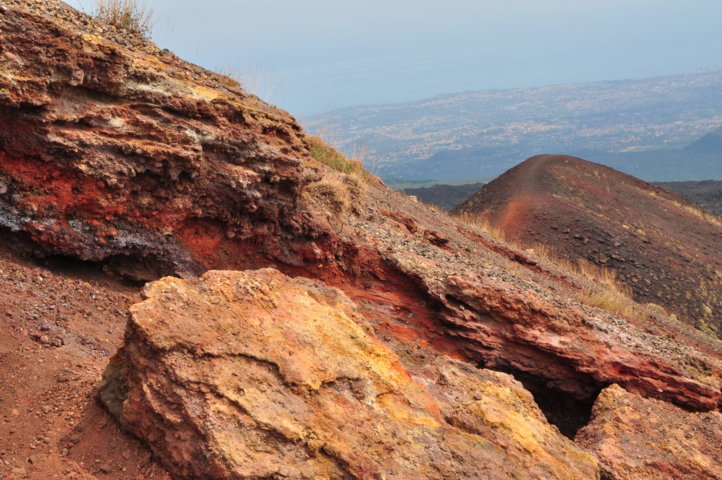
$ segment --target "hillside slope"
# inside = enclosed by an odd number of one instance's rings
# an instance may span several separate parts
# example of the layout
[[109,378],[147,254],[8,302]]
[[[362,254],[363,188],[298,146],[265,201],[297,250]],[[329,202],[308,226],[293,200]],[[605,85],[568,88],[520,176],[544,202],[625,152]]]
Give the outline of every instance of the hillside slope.
[[[722,404],[722,344],[658,311],[629,301],[625,316],[585,303],[583,291],[605,289],[592,280],[502,242],[387,187],[364,174],[344,175],[315,159],[307,138],[292,116],[244,92],[236,82],[183,61],[145,41],[97,23],[56,0],[12,1],[0,16],[0,272],[0,448],[2,478],[114,479],[418,479],[477,478],[482,471],[497,479],[595,479],[612,476],[617,464],[592,451],[609,419],[591,410],[599,397],[606,407],[618,405],[601,393],[617,387],[636,400],[653,397],[660,419],[673,410],[675,425],[704,413],[716,419]],[[638,445],[630,431],[627,450],[656,460],[651,468],[662,473],[701,461],[715,475],[722,463],[701,446],[717,439],[704,429],[691,438],[674,439],[675,453],[656,461],[661,445]],[[574,441],[578,429],[593,424],[587,448]]]
[[632,288],[635,298],[640,301],[660,304],[692,325],[718,333],[722,327],[722,262],[718,255],[722,248],[722,221],[676,194],[604,166],[573,157],[542,155],[525,161],[489,184],[456,208],[455,213],[479,213],[517,242],[528,245],[541,244],[548,245],[565,258],[573,260],[584,259],[615,271],[619,279]]

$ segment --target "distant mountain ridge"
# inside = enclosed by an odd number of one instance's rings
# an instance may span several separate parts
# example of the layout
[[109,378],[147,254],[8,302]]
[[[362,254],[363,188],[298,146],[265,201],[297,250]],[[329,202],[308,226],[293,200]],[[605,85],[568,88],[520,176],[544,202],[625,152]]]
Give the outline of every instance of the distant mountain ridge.
[[484,184],[482,183],[471,183],[473,184],[455,185],[446,185],[442,184],[429,187],[413,188],[409,188],[403,189],[404,193],[414,196],[423,203],[436,206],[446,211],[450,210],[458,204],[462,202],[478,191]]
[[411,180],[430,179],[444,181],[497,176],[523,159],[543,152],[556,152],[572,154],[605,164],[649,181],[722,179],[722,149],[702,148],[707,142],[722,141],[722,137],[713,135],[696,147],[684,148],[722,125],[722,68],[713,68],[691,74],[631,80],[548,86],[527,89],[478,91],[438,96],[427,100],[394,105],[349,107],[308,119],[308,129],[326,133],[334,144],[347,151],[366,149],[366,166],[383,177],[397,177]]
[[706,154],[713,154],[718,155],[722,154],[722,127],[720,127],[698,139],[684,148],[685,151]]

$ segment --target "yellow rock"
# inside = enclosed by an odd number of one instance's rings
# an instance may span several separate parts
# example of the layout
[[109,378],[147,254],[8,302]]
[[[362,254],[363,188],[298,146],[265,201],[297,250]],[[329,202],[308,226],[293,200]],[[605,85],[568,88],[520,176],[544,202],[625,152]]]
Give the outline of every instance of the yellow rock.
[[198,280],[163,279],[146,287],[146,300],[133,307],[125,344],[107,370],[101,397],[127,428],[144,439],[178,476],[221,479],[255,478],[338,479],[483,479],[598,479],[597,462],[548,424],[527,391],[508,375],[478,369],[443,356],[431,359],[420,371],[410,372],[391,349],[377,340],[350,300],[341,292],[316,281],[289,278],[272,269],[251,272],[210,271]]

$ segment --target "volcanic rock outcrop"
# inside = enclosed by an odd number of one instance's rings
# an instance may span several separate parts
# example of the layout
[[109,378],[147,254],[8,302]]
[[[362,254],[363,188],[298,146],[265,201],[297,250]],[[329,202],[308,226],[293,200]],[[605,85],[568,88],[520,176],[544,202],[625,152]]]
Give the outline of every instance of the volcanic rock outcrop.
[[712,334],[722,334],[722,261],[718,253],[722,250],[722,223],[720,219],[673,193],[605,166],[567,156],[540,155],[527,160],[485,186],[477,193],[455,208],[456,213],[477,214],[501,230],[512,240],[531,247],[537,244],[547,245],[564,258],[574,260],[583,259],[615,271],[618,279],[630,287],[638,301],[656,303],[676,314],[680,319]]
[[[693,411],[717,411],[722,401],[722,344],[659,311],[630,301],[625,316],[586,304],[583,291],[600,287],[585,277],[503,242],[366,178],[341,175],[312,158],[301,129],[289,115],[245,93],[234,82],[183,61],[149,43],[93,21],[55,0],[12,0],[0,18],[0,236],[2,241],[78,269],[105,267],[139,281],[170,273],[189,278],[208,270],[255,270],[272,266],[274,271],[208,274],[200,280],[165,279],[148,288],[149,299],[134,308],[125,346],[112,362],[102,396],[109,408],[180,476],[223,475],[287,474],[367,477],[471,475],[464,462],[486,467],[503,478],[516,472],[536,478],[595,476],[594,461],[557,434],[552,422],[570,439],[587,422],[596,396],[610,384]],[[46,331],[41,319],[16,312],[0,323],[3,338],[50,338],[68,322],[60,319]],[[120,331],[123,311],[116,306],[107,318],[71,322],[80,330],[91,323],[99,338],[82,341],[98,345],[94,366],[109,355],[103,333]],[[94,297],[79,292],[42,298],[72,312],[83,312]],[[44,282],[39,278],[2,291],[19,292],[32,304],[32,289]],[[77,367],[85,362],[80,345],[68,345],[66,360]],[[95,450],[87,449],[72,471],[86,470]],[[102,474],[125,480],[124,471],[103,465]],[[12,419],[0,423],[0,438],[10,438]],[[69,461],[61,451],[49,454],[49,465]],[[5,358],[25,363],[32,349]],[[89,396],[92,383],[86,376],[79,396]],[[85,435],[95,427],[92,419],[76,428]],[[72,458],[76,435],[66,444]],[[34,397],[20,391],[19,402]],[[264,320],[265,331],[252,322]],[[47,368],[56,369],[49,354]]]
[[254,246],[254,252],[294,262],[292,245],[280,245],[285,235],[299,239],[318,234],[296,207],[300,189],[319,175],[303,161],[308,155],[297,124],[288,115],[242,92],[238,83],[184,62],[146,42],[139,48],[114,42],[100,28],[60,2],[18,2],[1,18],[0,47],[0,226],[28,235],[41,251],[96,261],[118,258],[121,264],[135,263],[135,276],[153,278],[160,271],[195,274],[225,260],[224,255],[236,256],[236,263],[243,263],[241,247],[230,253],[223,250],[223,242],[228,239]]
[[163,279],[146,286],[145,301],[132,307],[125,345],[111,362],[100,396],[127,429],[146,439],[171,470],[186,478],[229,479],[257,478],[326,479],[420,479],[477,478],[598,479],[597,462],[547,423],[528,392],[508,375],[476,368],[444,357],[428,358],[425,367],[411,374],[392,351],[368,333],[371,329],[349,299],[339,291],[309,279],[290,279],[274,269],[242,272],[209,271],[198,280]]
[[642,398],[612,385],[601,393],[594,407],[592,421],[577,434],[576,441],[594,452],[600,460],[604,477],[613,480],[643,480],[657,478],[677,480],[710,480],[722,478],[722,416],[719,412],[689,413],[662,402]]

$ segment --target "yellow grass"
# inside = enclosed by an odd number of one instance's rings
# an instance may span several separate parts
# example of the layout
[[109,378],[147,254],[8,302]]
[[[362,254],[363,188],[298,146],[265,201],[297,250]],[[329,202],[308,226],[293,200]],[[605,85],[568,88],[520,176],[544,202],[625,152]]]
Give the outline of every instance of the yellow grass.
[[507,239],[503,231],[497,227],[493,226],[484,216],[478,214],[466,213],[461,213],[455,216],[455,218],[467,226],[473,228],[478,229],[495,239],[505,243],[514,244],[511,240]]
[[582,303],[607,310],[627,317],[634,316],[641,307],[632,299],[633,293],[631,287],[619,281],[614,270],[598,266],[584,259],[580,259],[574,262],[562,257],[550,246],[546,244],[535,244],[530,247],[520,245],[507,237],[504,231],[492,225],[487,218],[479,214],[461,213],[455,217],[466,225],[480,230],[497,240],[503,242],[516,249],[525,251],[555,265],[565,271],[586,277],[597,286],[584,289],[578,298]]
[[590,306],[596,307],[628,317],[633,317],[636,313],[633,300],[625,296],[613,291],[595,290],[585,290],[581,296],[580,301]]

